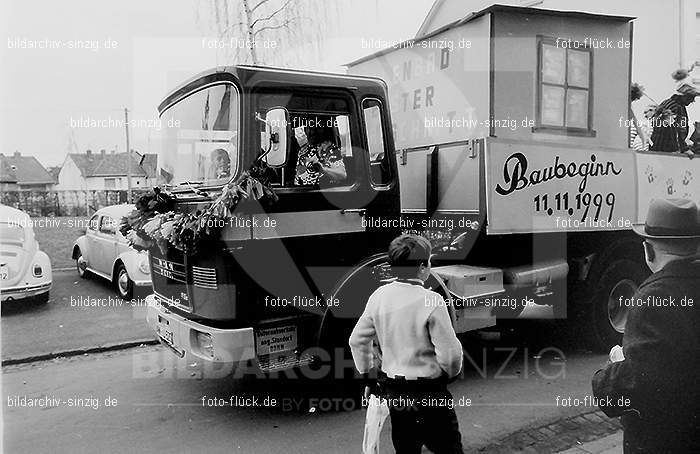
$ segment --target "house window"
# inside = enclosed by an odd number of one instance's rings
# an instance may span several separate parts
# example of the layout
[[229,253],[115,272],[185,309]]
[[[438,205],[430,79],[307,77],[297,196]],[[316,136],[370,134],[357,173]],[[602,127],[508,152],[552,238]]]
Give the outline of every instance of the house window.
[[562,45],[563,41],[548,37],[538,37],[537,125],[536,130],[550,130],[573,135],[582,135],[595,136],[591,123],[592,114],[592,72],[593,56],[592,49],[584,46],[580,41],[576,41],[578,48],[569,48]]
[[116,187],[116,179],[114,178],[105,178],[104,180],[104,184],[106,189],[115,189]]

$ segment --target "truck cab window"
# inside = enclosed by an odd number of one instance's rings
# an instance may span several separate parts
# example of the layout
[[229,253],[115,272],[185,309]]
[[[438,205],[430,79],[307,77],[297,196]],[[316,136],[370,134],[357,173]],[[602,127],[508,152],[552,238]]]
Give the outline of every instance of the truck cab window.
[[219,84],[194,92],[166,109],[162,115],[163,123],[169,125],[165,129],[163,145],[158,158],[158,184],[182,185],[186,183],[190,185],[220,185],[225,183],[236,173],[240,159],[238,155],[238,114],[239,104],[238,93],[234,85],[227,84]]
[[378,100],[370,99],[363,102],[363,109],[366,131],[367,146],[368,150],[370,167],[370,175],[372,183],[376,185],[386,185],[391,181],[390,168],[388,158],[386,152],[381,111],[381,106]]
[[[289,153],[285,165],[279,168],[269,169],[270,181],[273,186],[303,189],[313,189],[333,187],[348,187],[355,183],[353,145],[359,133],[358,121],[352,113],[349,102],[344,97],[332,94],[297,92],[292,93],[274,90],[268,92],[262,91],[257,95],[256,112],[263,113],[274,107],[284,106],[289,112]],[[261,142],[260,149],[265,150],[268,145]],[[261,124],[261,138],[263,138],[262,129],[265,125]]]

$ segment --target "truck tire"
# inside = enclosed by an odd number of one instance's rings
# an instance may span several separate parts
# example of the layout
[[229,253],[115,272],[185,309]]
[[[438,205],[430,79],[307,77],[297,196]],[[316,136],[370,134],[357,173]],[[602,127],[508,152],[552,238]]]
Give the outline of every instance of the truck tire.
[[593,350],[607,353],[611,347],[617,344],[621,345],[624,328],[630,307],[620,302],[620,298],[631,298],[649,274],[647,267],[639,262],[629,258],[610,259],[599,275],[591,281],[593,295],[590,303],[583,308],[585,315],[579,318],[578,322],[582,323],[587,335],[587,346]]
[[362,313],[370,295],[380,286],[386,283],[386,276],[381,271],[387,267],[387,254],[377,254],[364,260],[344,276],[331,294],[332,298],[339,300],[341,305],[333,310],[327,310],[322,322],[318,342],[319,346],[327,350],[331,359],[331,375],[320,387],[334,391],[336,396],[342,397],[344,402],[352,402],[342,406],[346,409],[352,408],[357,409],[361,408],[363,391],[367,381],[361,379],[352,365],[352,357],[348,341],[351,333],[359,317]]

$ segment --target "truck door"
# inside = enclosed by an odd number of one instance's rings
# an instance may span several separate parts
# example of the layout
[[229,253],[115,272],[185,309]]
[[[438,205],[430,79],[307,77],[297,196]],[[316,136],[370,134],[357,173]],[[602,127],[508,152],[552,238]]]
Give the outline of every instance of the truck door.
[[[325,293],[347,270],[369,254],[374,241],[387,244],[384,239],[373,237],[365,225],[366,216],[391,216],[398,213],[398,198],[388,172],[390,155],[385,150],[384,136],[376,134],[376,128],[382,128],[381,123],[373,123],[372,144],[369,151],[364,131],[365,115],[378,117],[378,102],[363,104],[345,88],[303,89],[294,90],[271,88],[259,90],[253,98],[256,116],[262,116],[271,108],[281,106],[289,111],[289,153],[285,164],[273,170],[271,183],[280,200],[268,209],[253,226],[253,238],[269,239],[267,257],[275,257],[274,264],[252,260],[245,269],[252,273],[257,267],[256,277],[266,282],[266,286],[293,298],[298,291],[304,294]],[[265,144],[257,142],[257,149],[265,148]],[[267,219],[268,227],[261,225]]]

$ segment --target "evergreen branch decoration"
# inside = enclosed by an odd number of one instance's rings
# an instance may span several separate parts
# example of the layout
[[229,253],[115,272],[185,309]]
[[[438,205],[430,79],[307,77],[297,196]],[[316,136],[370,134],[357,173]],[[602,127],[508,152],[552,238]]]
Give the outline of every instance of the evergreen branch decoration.
[[142,196],[135,202],[136,208],[121,220],[120,231],[126,238],[131,246],[139,251],[157,246],[164,255],[169,245],[189,255],[195,254],[201,240],[219,238],[224,226],[229,223],[238,204],[244,199],[257,200],[265,199],[273,202],[277,200],[277,196],[267,182],[264,168],[255,166],[248,171],[242,173],[240,177],[223,186],[221,193],[205,210],[192,213],[182,213],[174,211],[175,203],[172,197],[157,188]]

